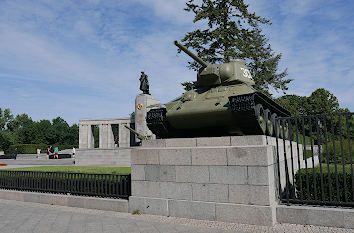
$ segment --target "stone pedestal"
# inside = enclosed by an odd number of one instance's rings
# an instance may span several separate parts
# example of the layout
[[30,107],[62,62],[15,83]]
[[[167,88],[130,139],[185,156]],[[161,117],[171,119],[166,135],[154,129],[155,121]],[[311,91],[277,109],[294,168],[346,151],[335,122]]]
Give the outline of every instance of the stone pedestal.
[[131,164],[132,172],[132,195],[129,201],[130,211],[138,209],[143,213],[197,219],[272,226],[276,221],[276,162],[275,139],[262,136],[234,136],[232,137],[197,138],[162,139],[143,141],[142,147],[132,150]]
[[[276,139],[260,135],[255,136],[240,136],[218,137],[166,139],[149,140],[143,141],[141,147],[131,150],[132,195],[129,199],[129,208],[131,212],[137,209],[146,214],[159,215],[247,224],[273,226],[276,222],[277,191],[280,182],[283,187],[285,183],[285,175],[281,172],[279,181],[277,165]],[[291,154],[291,146],[296,150],[296,145],[292,145],[288,141],[279,143],[279,167],[284,171],[285,161],[291,165],[290,154],[296,162],[299,155]],[[302,160],[302,151],[299,157]]]
[[[150,110],[149,106],[157,104],[160,104],[160,102],[152,96],[150,95],[144,94],[140,94],[136,97],[135,104],[135,130],[145,136],[153,136],[153,138],[155,138],[153,134],[148,128],[146,122],[146,113]],[[136,140],[138,142],[140,141],[137,137]]]

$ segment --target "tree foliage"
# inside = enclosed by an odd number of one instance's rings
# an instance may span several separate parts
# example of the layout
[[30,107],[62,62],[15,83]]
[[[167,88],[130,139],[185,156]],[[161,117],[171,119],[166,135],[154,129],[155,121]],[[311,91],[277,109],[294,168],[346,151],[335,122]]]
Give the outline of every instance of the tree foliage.
[[59,117],[56,118],[51,121],[47,120],[41,120],[37,122],[32,120],[27,114],[20,114],[15,117],[12,115],[10,109],[2,110],[0,107],[0,150],[7,150],[11,145],[20,144],[31,144],[62,145],[71,145],[78,146],[79,131],[77,123],[69,126],[67,122],[63,119]]
[[[217,63],[228,62],[230,58],[244,58],[256,83],[256,89],[267,92],[271,87],[277,90],[287,90],[287,84],[292,80],[283,78],[287,75],[287,71],[278,72],[278,65],[281,58],[281,54],[275,54],[272,49],[267,39],[259,27],[265,24],[271,24],[269,20],[263,18],[248,10],[248,5],[242,0],[203,0],[197,4],[195,0],[189,0],[186,4],[186,11],[194,13],[195,16],[193,22],[195,23],[199,21],[206,22],[207,27],[204,29],[197,29],[186,34],[182,41],[187,48],[192,47],[202,59],[211,63]],[[200,68],[199,64],[194,61],[189,63],[189,68],[196,70]],[[188,84],[184,83],[185,88],[193,87],[193,83]]]
[[329,114],[346,110],[339,108],[339,103],[337,97],[327,90],[323,88],[319,88],[313,91],[309,97],[304,96],[290,95],[285,95],[277,99],[280,104],[288,110],[290,111],[293,116],[306,115]]
[[311,107],[309,110],[308,114],[314,115],[315,114],[322,114],[331,113],[335,112],[339,110],[339,103],[337,97],[335,97],[332,93],[327,90],[323,88],[319,88],[313,92],[312,93],[308,98],[308,103]]

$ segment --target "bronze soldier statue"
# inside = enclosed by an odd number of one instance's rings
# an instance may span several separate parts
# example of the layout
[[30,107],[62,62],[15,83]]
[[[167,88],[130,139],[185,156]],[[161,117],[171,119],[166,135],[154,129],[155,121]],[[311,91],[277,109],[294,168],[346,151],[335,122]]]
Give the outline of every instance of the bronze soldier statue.
[[149,87],[148,76],[142,71],[141,70],[141,75],[139,79],[140,81],[140,90],[143,91],[143,94],[148,94],[150,95],[149,91]]

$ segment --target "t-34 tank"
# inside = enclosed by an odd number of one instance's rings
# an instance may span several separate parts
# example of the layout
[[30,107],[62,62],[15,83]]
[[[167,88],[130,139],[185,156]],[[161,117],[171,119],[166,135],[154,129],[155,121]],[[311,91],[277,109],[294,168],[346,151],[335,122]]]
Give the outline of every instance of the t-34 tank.
[[[202,66],[197,75],[196,89],[188,91],[173,100],[158,108],[152,109],[148,112],[146,118],[149,129],[156,135],[161,138],[185,137],[206,136],[237,135],[258,135],[263,134],[275,136],[275,128],[274,119],[278,116],[290,116],[289,112],[262,93],[256,91],[253,87],[255,83],[243,59],[234,59],[222,64],[210,64],[204,61],[188,50],[182,45],[175,41],[175,45],[190,56]],[[277,131],[279,136],[283,130],[279,126]]]

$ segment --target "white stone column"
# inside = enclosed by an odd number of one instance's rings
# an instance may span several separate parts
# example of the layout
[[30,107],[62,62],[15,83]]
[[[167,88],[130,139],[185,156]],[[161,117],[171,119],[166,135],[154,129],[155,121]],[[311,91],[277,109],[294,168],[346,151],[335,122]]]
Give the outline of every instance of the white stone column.
[[107,135],[107,148],[114,148],[114,139],[113,128],[111,124],[108,124]]
[[82,149],[88,148],[88,137],[87,139],[88,133],[87,134],[88,129],[88,125],[79,124],[79,148],[84,148]]
[[125,129],[124,124],[119,124],[119,130],[118,128],[119,134],[119,147],[129,147],[130,145],[130,132],[126,127]]
[[[144,94],[140,94],[136,96],[135,105],[135,130],[145,136],[153,136],[153,138],[155,138],[152,132],[151,132],[147,126],[146,119],[146,113],[150,110],[149,106],[157,104],[160,104],[160,101],[159,101],[152,96],[150,95]],[[136,141],[138,142],[140,141],[136,136]]]
[[87,146],[88,144],[87,148],[94,148],[94,134],[93,136],[94,127],[91,125],[87,125]]
[[99,148],[108,148],[108,124],[100,124],[99,127]]

